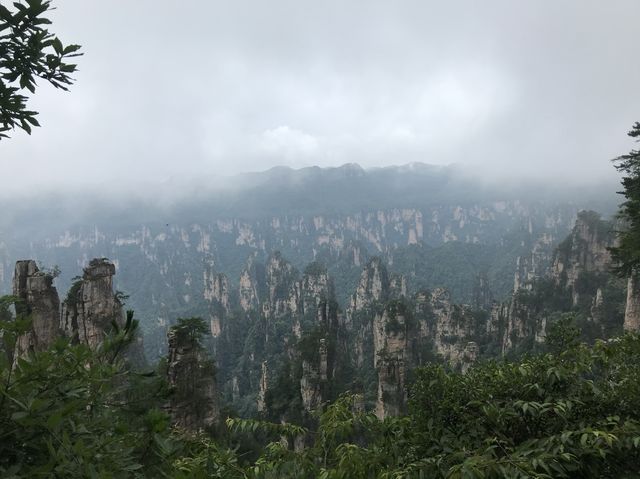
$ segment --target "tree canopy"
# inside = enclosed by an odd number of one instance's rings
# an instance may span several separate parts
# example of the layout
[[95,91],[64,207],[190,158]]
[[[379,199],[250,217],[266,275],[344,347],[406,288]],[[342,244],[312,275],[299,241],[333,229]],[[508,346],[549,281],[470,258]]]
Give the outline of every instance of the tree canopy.
[[42,79],[59,89],[65,90],[74,82],[70,75],[77,70],[77,65],[66,61],[70,58],[79,56],[80,46],[74,44],[64,45],[60,39],[45,27],[52,23],[46,16],[52,8],[49,0],[26,0],[13,3],[10,8],[0,3],[0,139],[9,137],[9,132],[18,128],[30,134],[34,126],[40,126],[36,117],[38,113],[28,108],[28,93],[34,94],[38,86],[37,80]]
[[[619,236],[619,245],[611,249],[614,259],[617,263],[616,271],[623,276],[640,273],[640,150],[632,149],[628,154],[622,155],[614,159],[616,169],[626,175],[621,179],[624,189],[621,193],[625,199],[621,206],[619,214],[625,225]],[[636,142],[640,141],[640,122],[636,122],[628,134],[631,138],[635,138]]]

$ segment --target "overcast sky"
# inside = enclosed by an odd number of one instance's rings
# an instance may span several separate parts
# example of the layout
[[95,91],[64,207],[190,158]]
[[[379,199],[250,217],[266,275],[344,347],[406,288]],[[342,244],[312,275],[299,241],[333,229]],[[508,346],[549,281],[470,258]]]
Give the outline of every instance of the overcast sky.
[[72,91],[66,93],[43,87],[30,105],[40,112],[41,127],[30,136],[20,132],[0,142],[0,155],[6,192],[16,188],[37,190],[99,184],[147,184],[172,178],[209,177],[266,169],[273,166],[334,166],[353,161],[369,167],[420,161],[437,164],[461,163],[481,172],[499,176],[549,175],[590,180],[614,174],[609,159],[633,147],[625,132],[640,118],[640,62],[638,58],[640,0],[504,0],[432,1],[276,0],[262,1],[58,0],[52,27],[65,43],[81,43],[84,52]]

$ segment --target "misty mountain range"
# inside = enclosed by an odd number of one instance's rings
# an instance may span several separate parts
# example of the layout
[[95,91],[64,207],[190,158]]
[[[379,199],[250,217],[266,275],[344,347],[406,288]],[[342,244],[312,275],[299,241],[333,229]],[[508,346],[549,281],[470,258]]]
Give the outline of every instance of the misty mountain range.
[[4,293],[10,292],[13,263],[18,259],[34,258],[47,268],[57,264],[63,272],[57,281],[63,292],[82,268],[92,257],[108,257],[117,265],[116,288],[129,295],[128,305],[136,310],[146,334],[147,355],[157,357],[163,349],[166,326],[182,315],[208,316],[211,311],[204,294],[207,277],[222,272],[235,285],[249,256],[264,261],[277,250],[301,272],[310,261],[324,262],[336,286],[336,296],[343,306],[355,287],[363,266],[371,256],[381,256],[393,272],[406,275],[409,289],[444,287],[450,290],[456,302],[471,303],[479,278],[485,278],[494,297],[501,300],[512,292],[515,274],[543,274],[554,246],[568,234],[580,209],[593,209],[607,216],[616,210],[615,186],[606,184],[588,187],[529,184],[495,185],[473,179],[457,166],[442,167],[413,162],[408,165],[365,170],[354,163],[335,168],[310,167],[297,170],[281,167],[231,178],[226,184],[203,181],[188,193],[182,186],[153,191],[141,191],[132,196],[117,195],[105,187],[92,201],[70,191],[58,196],[6,202],[0,232],[0,285]]

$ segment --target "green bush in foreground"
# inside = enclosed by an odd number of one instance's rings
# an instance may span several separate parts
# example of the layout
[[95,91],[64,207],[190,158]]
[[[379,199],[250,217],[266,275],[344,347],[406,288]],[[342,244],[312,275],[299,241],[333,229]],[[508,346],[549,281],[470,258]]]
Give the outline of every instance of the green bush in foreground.
[[[317,426],[309,430],[296,425],[235,418],[226,419],[226,429],[216,437],[188,434],[172,429],[164,411],[167,391],[160,376],[132,372],[120,354],[136,328],[117,331],[97,350],[60,340],[52,349],[17,361],[13,367],[10,353],[0,359],[0,476],[17,478],[48,477],[75,477],[266,478],[557,478],[613,478],[638,477],[640,461],[640,336],[631,334],[589,346],[574,341],[578,332],[566,327],[548,342],[553,353],[536,355],[513,362],[489,362],[476,365],[465,376],[432,364],[416,371],[408,416],[381,421],[360,407],[360,397],[346,394],[317,414]],[[9,353],[14,340],[26,326],[26,322],[0,320],[5,353]]]

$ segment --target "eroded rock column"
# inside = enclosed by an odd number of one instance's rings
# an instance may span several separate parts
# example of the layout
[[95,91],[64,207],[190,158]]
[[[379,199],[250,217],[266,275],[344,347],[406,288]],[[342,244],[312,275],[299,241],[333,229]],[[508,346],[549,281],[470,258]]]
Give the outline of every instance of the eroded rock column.
[[34,260],[22,260],[16,262],[13,284],[13,295],[19,298],[16,308],[16,313],[30,318],[31,322],[30,330],[19,338],[16,346],[15,357],[23,356],[29,352],[47,350],[61,334],[59,326],[60,303],[57,291],[53,284],[53,278],[50,274],[40,271]]

